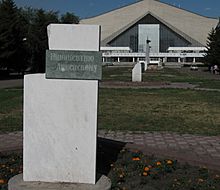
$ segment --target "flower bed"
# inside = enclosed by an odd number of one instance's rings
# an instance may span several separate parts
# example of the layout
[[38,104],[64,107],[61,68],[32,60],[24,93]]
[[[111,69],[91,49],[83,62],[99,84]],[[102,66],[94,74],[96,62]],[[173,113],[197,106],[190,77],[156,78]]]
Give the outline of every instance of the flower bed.
[[176,160],[166,159],[156,159],[156,158],[143,155],[141,152],[131,152],[123,149],[119,155],[118,159],[115,163],[111,165],[112,168],[109,175],[112,181],[112,189],[115,190],[154,190],[158,189],[159,190],[203,190],[220,189],[220,173],[218,172],[211,171],[203,167],[203,168],[194,167],[187,165],[183,165],[179,164]]
[[[112,181],[112,190],[220,190],[220,172],[211,171],[206,168],[202,167],[193,167],[187,164],[183,165],[179,163],[175,160],[167,159],[158,159],[152,156],[146,156],[141,153],[137,151],[133,152],[123,149],[119,154],[116,162],[111,164],[111,169],[108,175]],[[7,183],[10,178],[22,172],[22,153],[16,154],[10,154],[6,155],[0,154],[0,190],[7,190]]]
[[1,154],[0,152],[0,190],[5,190],[9,189],[7,187],[8,180],[15,175],[22,173],[23,169],[22,168],[22,155],[20,154]]

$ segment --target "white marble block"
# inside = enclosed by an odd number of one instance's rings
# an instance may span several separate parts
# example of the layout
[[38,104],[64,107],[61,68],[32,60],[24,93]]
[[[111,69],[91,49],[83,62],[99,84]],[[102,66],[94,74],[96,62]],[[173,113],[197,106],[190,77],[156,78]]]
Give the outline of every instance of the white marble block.
[[[23,177],[25,181],[58,182],[86,183],[95,184],[96,180],[96,153],[97,131],[97,116],[98,94],[98,80],[83,80],[51,79],[46,79],[44,74],[25,75],[24,82],[24,172]],[[99,51],[100,47],[100,26],[94,25],[52,24],[48,26],[49,50],[68,50],[91,51]]]
[[97,113],[98,81],[80,81],[74,82],[71,80],[45,79],[45,74],[36,74],[32,75],[26,75],[24,79],[24,165],[24,181],[64,182],[88,183],[95,184],[96,162]]
[[142,80],[142,68],[140,63],[136,63],[138,64],[135,64],[134,68],[132,70],[132,82],[141,82]]
[[49,24],[47,30],[49,41],[49,49],[52,50],[69,50],[88,51],[99,51],[100,47],[100,26],[98,25],[92,25],[72,24]]

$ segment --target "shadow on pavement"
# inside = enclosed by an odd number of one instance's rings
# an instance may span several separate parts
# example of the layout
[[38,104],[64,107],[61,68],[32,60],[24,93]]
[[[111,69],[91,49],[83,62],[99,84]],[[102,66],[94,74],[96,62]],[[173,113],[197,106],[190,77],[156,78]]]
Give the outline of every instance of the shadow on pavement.
[[127,143],[124,143],[117,141],[110,140],[102,138],[98,138],[97,143],[97,164],[96,168],[97,172],[97,180],[102,174],[107,175],[109,172],[111,168],[111,164],[115,162],[117,159],[119,153],[123,148],[126,144]]

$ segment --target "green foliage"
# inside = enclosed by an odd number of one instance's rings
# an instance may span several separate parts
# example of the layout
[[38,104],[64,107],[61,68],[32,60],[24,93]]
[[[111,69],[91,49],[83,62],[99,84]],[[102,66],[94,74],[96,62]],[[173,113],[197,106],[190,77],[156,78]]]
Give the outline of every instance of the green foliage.
[[108,176],[112,182],[112,190],[128,190],[132,189],[139,190],[146,190],[144,189],[153,190],[183,190],[188,190],[192,189],[199,190],[215,189],[216,190],[220,188],[220,177],[218,172],[211,171],[205,168],[193,167],[187,164],[183,165],[179,164],[176,160],[164,159],[158,159],[152,156],[148,156],[144,155],[140,152],[133,152],[126,150],[122,150],[118,157],[118,159],[115,163],[111,164],[111,170]]
[[47,12],[41,9],[37,10],[33,10],[33,15],[28,22],[29,22],[28,34],[27,39],[31,54],[30,61],[32,72],[41,72],[41,73],[45,72],[45,52],[48,47],[47,26],[51,23],[58,23],[58,16],[56,12]]
[[209,35],[208,37],[207,48],[208,49],[206,53],[207,53],[206,57],[205,58],[206,63],[208,63],[210,65],[216,65],[220,66],[220,25],[219,25],[215,28],[217,29],[212,29],[212,30]]
[[61,23],[70,24],[78,24],[79,22],[79,17],[76,16],[72,13],[67,12],[66,14],[62,15],[60,21],[61,19]]
[[4,154],[0,153],[0,190],[6,190],[8,189],[7,184],[10,178],[11,178],[16,175],[20,173],[22,173],[23,168],[22,163],[22,154],[20,153]]
[[2,0],[0,3],[0,61],[0,69],[5,69],[17,71],[22,72],[28,68],[33,72],[45,72],[45,52],[48,47],[47,30],[47,26],[51,23],[79,23],[79,18],[72,13],[67,13],[63,15],[59,19],[58,13],[51,11],[46,11],[42,9],[23,8],[19,9],[16,6],[13,0]]
[[0,50],[0,68],[3,68],[9,70],[15,70],[20,71],[24,69],[25,69],[26,65],[24,64],[25,60],[26,50],[25,45],[23,42],[25,36],[23,30],[22,25],[24,22],[24,20],[22,16],[16,6],[12,0],[3,0],[0,4],[0,45],[1,43]]

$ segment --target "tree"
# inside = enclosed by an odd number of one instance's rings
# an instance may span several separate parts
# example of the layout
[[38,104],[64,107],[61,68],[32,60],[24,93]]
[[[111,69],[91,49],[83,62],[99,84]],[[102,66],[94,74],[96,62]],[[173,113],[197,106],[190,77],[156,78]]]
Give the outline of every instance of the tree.
[[0,45],[1,43],[0,50],[0,68],[6,69],[9,70],[14,70],[20,72],[24,70],[25,68],[25,58],[26,50],[24,41],[25,37],[22,26],[22,24],[24,20],[22,16],[16,6],[13,0],[3,0],[0,4]]
[[46,49],[48,49],[48,47],[47,26],[51,23],[57,23],[59,22],[57,12],[53,12],[51,11],[47,12],[41,9],[37,10],[35,10],[35,12],[33,20],[29,23],[30,25],[28,39],[29,37],[29,45],[31,53],[31,66],[32,72],[38,72],[42,73],[45,72],[45,57]]
[[209,66],[218,65],[220,68],[220,22],[217,27],[211,31],[208,37],[207,46],[207,52],[206,50],[207,55],[205,57],[205,61]]
[[46,11],[42,9],[22,8],[18,9],[13,1],[14,0],[0,0],[0,60],[0,69],[15,70],[19,72],[25,70],[29,67],[31,71],[35,73],[38,72],[40,73],[45,72],[45,54],[48,47],[47,26],[51,23],[79,23],[79,18],[72,13],[67,13],[63,15],[59,18],[57,12],[50,11]]
[[70,24],[78,24],[79,22],[79,17],[76,16],[72,13],[67,12],[67,13],[61,16],[60,21],[61,23]]

